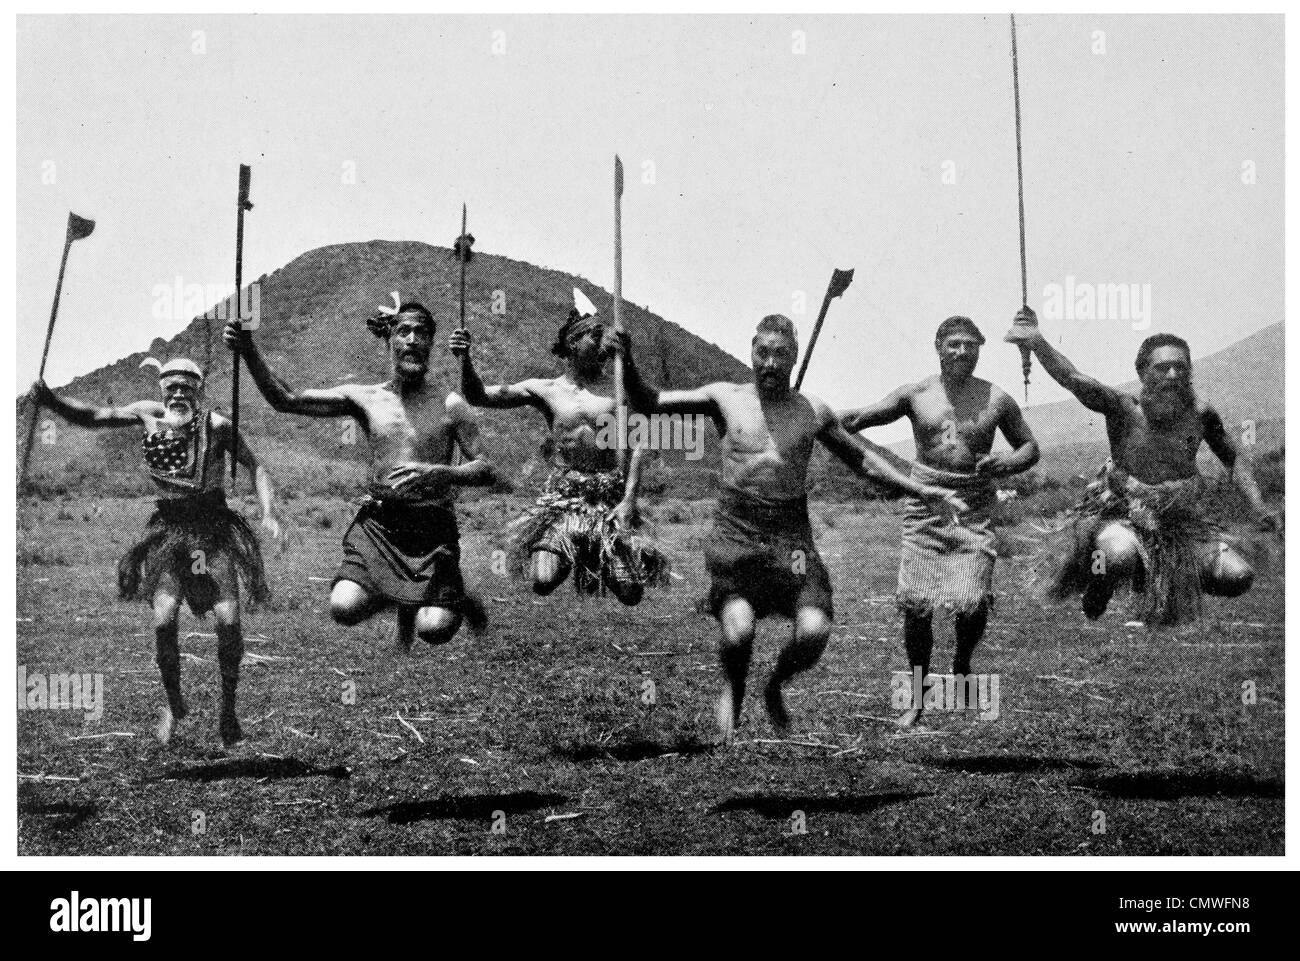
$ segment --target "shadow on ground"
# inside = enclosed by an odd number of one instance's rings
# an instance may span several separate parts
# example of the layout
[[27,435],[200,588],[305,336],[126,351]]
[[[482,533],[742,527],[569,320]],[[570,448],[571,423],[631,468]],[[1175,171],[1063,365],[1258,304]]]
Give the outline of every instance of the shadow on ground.
[[871,795],[825,796],[800,795],[756,794],[733,797],[713,807],[710,812],[717,814],[733,811],[751,811],[765,817],[780,819],[788,819],[794,811],[830,813],[865,814],[890,805],[902,803],[919,798],[931,796],[920,792],[890,792]]
[[52,831],[65,831],[75,829],[98,811],[97,805],[90,803],[24,801],[20,799],[18,804],[17,811],[19,817],[32,817],[46,819],[41,822],[44,827]]
[[1284,781],[1279,778],[1261,778],[1236,770],[1183,771],[1136,771],[1082,779],[1072,782],[1072,786],[1087,788],[1120,798],[1155,800],[1168,800],[1189,797],[1235,797],[1284,798]]
[[921,758],[919,763],[950,770],[976,774],[1032,773],[1057,770],[1095,770],[1104,766],[1103,762],[1095,760],[1023,755],[970,755]]
[[384,816],[390,824],[407,824],[428,820],[489,820],[499,811],[507,815],[558,806],[570,800],[562,795],[527,791],[508,794],[445,796],[426,801],[403,801],[361,811],[359,816]]
[[351,772],[349,768],[341,764],[325,768],[313,765],[293,757],[276,758],[270,757],[232,758],[194,765],[173,765],[155,777],[146,779],[146,783],[176,780],[202,783],[243,778],[272,781],[320,776],[341,780],[350,777]]

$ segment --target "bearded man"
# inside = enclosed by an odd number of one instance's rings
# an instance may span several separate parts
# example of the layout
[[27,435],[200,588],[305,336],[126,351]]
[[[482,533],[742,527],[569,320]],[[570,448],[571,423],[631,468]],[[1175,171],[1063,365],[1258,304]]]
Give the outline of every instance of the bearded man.
[[152,604],[157,660],[167,701],[154,733],[166,745],[188,711],[180,690],[179,609],[183,601],[197,618],[214,613],[221,687],[219,734],[224,745],[232,745],[243,737],[236,711],[236,693],[244,647],[240,616],[240,581],[254,603],[270,599],[257,535],[242,515],[226,506],[226,456],[235,457],[250,470],[262,513],[262,527],[278,540],[282,531],[272,512],[274,491],[269,475],[227,417],[206,407],[201,369],[190,360],[179,358],[159,367],[160,401],[141,400],[123,407],[99,406],[59,397],[41,380],[33,386],[34,399],[74,424],[91,429],[143,426],[142,457],[160,496],[142,537],[118,563],[119,594],[124,600],[145,599]]
[[1192,384],[1192,363],[1188,343],[1171,333],[1158,333],[1143,340],[1134,362],[1142,387],[1136,398],[1085,375],[1041,336],[1034,311],[1024,307],[1017,315],[1007,342],[1028,346],[1051,377],[1077,397],[1084,406],[1105,416],[1111,456],[1099,480],[1092,484],[1064,527],[1049,591],[1057,599],[1081,592],[1083,612],[1090,620],[1102,616],[1116,587],[1127,581],[1145,597],[1140,616],[1148,625],[1175,626],[1200,616],[1202,595],[1237,597],[1252,586],[1254,569],[1205,514],[1202,498],[1206,484],[1195,463],[1202,442],[1220,459],[1263,530],[1281,533],[1282,519],[1263,502],[1250,461],[1213,407],[1197,399]]
[[657,390],[643,381],[634,363],[627,334],[614,340],[624,356],[627,397],[637,411],[706,415],[714,420],[723,444],[723,470],[714,527],[705,543],[705,563],[711,578],[709,605],[720,626],[720,659],[726,682],[715,711],[723,742],[730,741],[739,722],[758,618],[774,614],[790,618],[795,626],[764,688],[765,706],[774,728],[783,732],[791,725],[782,690],[794,676],[815,666],[828,644],[834,616],[831,581],[814,543],[807,508],[807,471],[817,442],[859,474],[882,481],[918,497],[941,503],[951,513],[964,512],[966,504],[951,491],[917,482],[899,472],[868,443],[847,433],[826,403],[793,389],[790,379],[798,353],[798,339],[792,320],[782,315],[768,315],[758,323],[752,342],[753,384],[716,383],[689,390]]
[[[295,389],[271,369],[249,332],[236,321],[227,324],[223,335],[227,345],[240,351],[261,393],[276,411],[320,418],[352,417],[370,441],[370,482],[358,512],[343,539],[343,561],[334,578],[330,598],[330,614],[339,624],[357,625],[387,607],[397,607],[397,634],[400,647],[409,650],[416,636],[433,646],[451,641],[466,617],[477,630],[485,620],[477,599],[465,591],[460,568],[459,530],[453,505],[457,486],[489,486],[495,481],[492,467],[477,451],[478,429],[469,406],[455,392],[445,392],[427,374],[436,325],[431,313],[419,302],[403,302],[394,294],[395,305],[366,320],[368,330],[386,343],[391,376],[380,384]],[[452,457],[458,447],[465,462],[453,466]]]

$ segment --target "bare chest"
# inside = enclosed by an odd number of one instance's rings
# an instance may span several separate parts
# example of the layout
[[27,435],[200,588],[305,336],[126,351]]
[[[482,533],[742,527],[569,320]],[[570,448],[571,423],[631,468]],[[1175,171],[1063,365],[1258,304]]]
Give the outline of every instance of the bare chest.
[[443,461],[449,452],[454,433],[454,424],[446,414],[445,399],[431,394],[403,397],[391,391],[380,389],[368,395],[363,405],[370,441],[382,456],[417,457],[432,461]]
[[973,391],[967,396],[951,396],[941,388],[932,388],[921,392],[912,399],[912,411],[914,427],[918,437],[933,446],[951,446],[962,445],[987,451],[997,430],[998,415],[986,392]]

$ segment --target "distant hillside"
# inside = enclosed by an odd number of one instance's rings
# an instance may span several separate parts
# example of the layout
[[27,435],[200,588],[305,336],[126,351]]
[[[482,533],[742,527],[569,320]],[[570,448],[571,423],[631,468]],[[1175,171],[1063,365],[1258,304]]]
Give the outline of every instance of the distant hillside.
[[[1242,422],[1250,419],[1256,423],[1257,453],[1285,446],[1285,372],[1283,323],[1276,323],[1208,356],[1194,358],[1194,384],[1198,395],[1214,405],[1231,429],[1240,431]],[[1025,416],[1044,453],[1037,472],[1058,479],[1095,472],[1109,454],[1104,418],[1070,399],[1026,408]],[[914,456],[914,446],[910,440],[891,445],[892,450],[904,457]],[[1119,385],[1120,389],[1136,393],[1140,386],[1136,379]],[[1207,470],[1216,463],[1203,447],[1201,457]],[[1036,365],[1036,377],[1046,377]]]
[[[294,386],[325,386],[346,382],[378,382],[389,376],[384,345],[367,331],[363,320],[396,291],[429,307],[440,322],[431,375],[452,388],[458,387],[458,370],[444,345],[458,315],[458,266],[449,249],[415,242],[376,241],[323,247],[306,253],[259,281],[262,324],[255,337],[272,366]],[[561,362],[549,352],[556,331],[572,304],[572,288],[580,287],[606,317],[612,316],[612,295],[580,277],[477,251],[467,273],[467,323],[475,338],[475,365],[488,384],[559,374]],[[365,438],[344,430],[349,422],[280,415],[269,409],[245,371],[241,381],[241,428],[287,492],[353,495],[364,480]],[[149,493],[152,489],[138,467],[138,435],[132,430],[89,432],[55,421],[55,444],[36,444],[28,477],[33,489],[49,493]],[[224,410],[230,397],[231,355],[220,341],[221,321],[196,318],[177,336],[80,377],[61,389],[69,397],[116,404],[156,396],[156,374],[139,366],[147,355],[163,360],[186,355],[205,368],[210,402]],[[670,387],[752,379],[747,366],[721,349],[638,306],[624,302],[624,316],[644,372],[659,385]],[[498,466],[506,485],[525,491],[539,474],[546,422],[534,411],[479,412],[485,449]],[[710,495],[720,461],[717,431],[708,427],[703,460],[687,461],[680,451],[665,452],[647,472],[646,491],[661,496],[690,498]],[[830,476],[820,459],[811,475],[816,493],[862,495],[861,484]]]
[[[388,377],[385,347],[363,325],[377,305],[391,303],[390,291],[426,303],[440,323],[431,374],[454,389],[459,375],[444,344],[458,313],[458,266],[449,249],[416,242],[375,241],[322,247],[304,254],[260,281],[262,326],[255,336],[272,366],[294,386],[326,386],[344,382],[378,382]],[[556,331],[572,303],[572,287],[581,288],[606,317],[612,313],[612,295],[580,277],[476,251],[467,273],[467,323],[475,338],[475,364],[487,383],[559,374],[560,362],[549,352]],[[366,440],[344,432],[347,423],[275,414],[261,398],[246,371],[241,379],[241,427],[284,484],[299,491],[350,493],[362,477]],[[146,357],[190,357],[206,368],[209,399],[224,409],[230,397],[231,355],[220,341],[221,322],[198,317],[177,336],[80,377],[61,390],[71,397],[117,404],[156,395],[155,373],[138,365]],[[58,423],[56,444],[36,444],[29,477],[38,488],[148,492],[138,466],[138,437],[130,430],[91,433]],[[624,317],[645,372],[666,386],[749,380],[750,370],[730,354],[638,306],[624,302]],[[484,445],[508,482],[519,484],[526,465],[534,469],[546,422],[536,412],[480,412]],[[706,489],[719,452],[712,428],[703,461],[689,462],[678,452],[666,453],[655,476],[681,497]]]

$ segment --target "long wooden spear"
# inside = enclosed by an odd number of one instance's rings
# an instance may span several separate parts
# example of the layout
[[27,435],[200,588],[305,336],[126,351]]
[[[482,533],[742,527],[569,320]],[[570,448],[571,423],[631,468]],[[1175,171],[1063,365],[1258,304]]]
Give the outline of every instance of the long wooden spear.
[[[241,164],[239,170],[237,205],[236,253],[235,266],[235,316],[237,325],[242,327],[243,315],[242,282],[242,263],[244,228],[244,214],[253,207],[249,200],[251,181],[251,167]],[[239,432],[239,407],[240,353],[237,345],[233,353],[231,394],[232,428],[231,479],[233,484],[237,477]]]
[[[623,332],[622,313],[622,255],[621,232],[621,199],[623,191],[624,174],[621,160],[616,154],[614,177],[614,242],[615,264],[613,319],[615,333],[621,337]],[[614,374],[615,382],[615,405],[619,435],[619,452],[618,459],[620,471],[626,475],[630,453],[627,447],[627,414],[625,406],[624,367],[622,352],[616,354]]]
[[802,361],[801,366],[796,378],[794,388],[797,392],[802,385],[812,354],[831,302],[835,298],[843,294],[852,281],[854,274],[854,269],[843,270],[834,268],[831,280],[825,295],[811,336]]
[[[95,221],[81,217],[69,211],[64,244],[48,326],[39,370],[38,379],[43,381],[49,352],[60,303],[62,286],[71,247],[74,241],[88,237],[94,231]],[[41,407],[39,401],[33,400],[25,446],[23,452],[19,474],[19,480],[25,476],[35,438],[35,432]]]
[[[1011,45],[1016,141],[1019,217],[1019,241],[1022,288],[1022,306],[1028,308],[1024,192],[1021,126],[1020,93],[1019,89],[1017,40],[1014,14],[1010,14]],[[1027,405],[1032,363],[1032,352],[1028,345],[1021,343],[1019,347],[1022,359],[1025,400]]]

